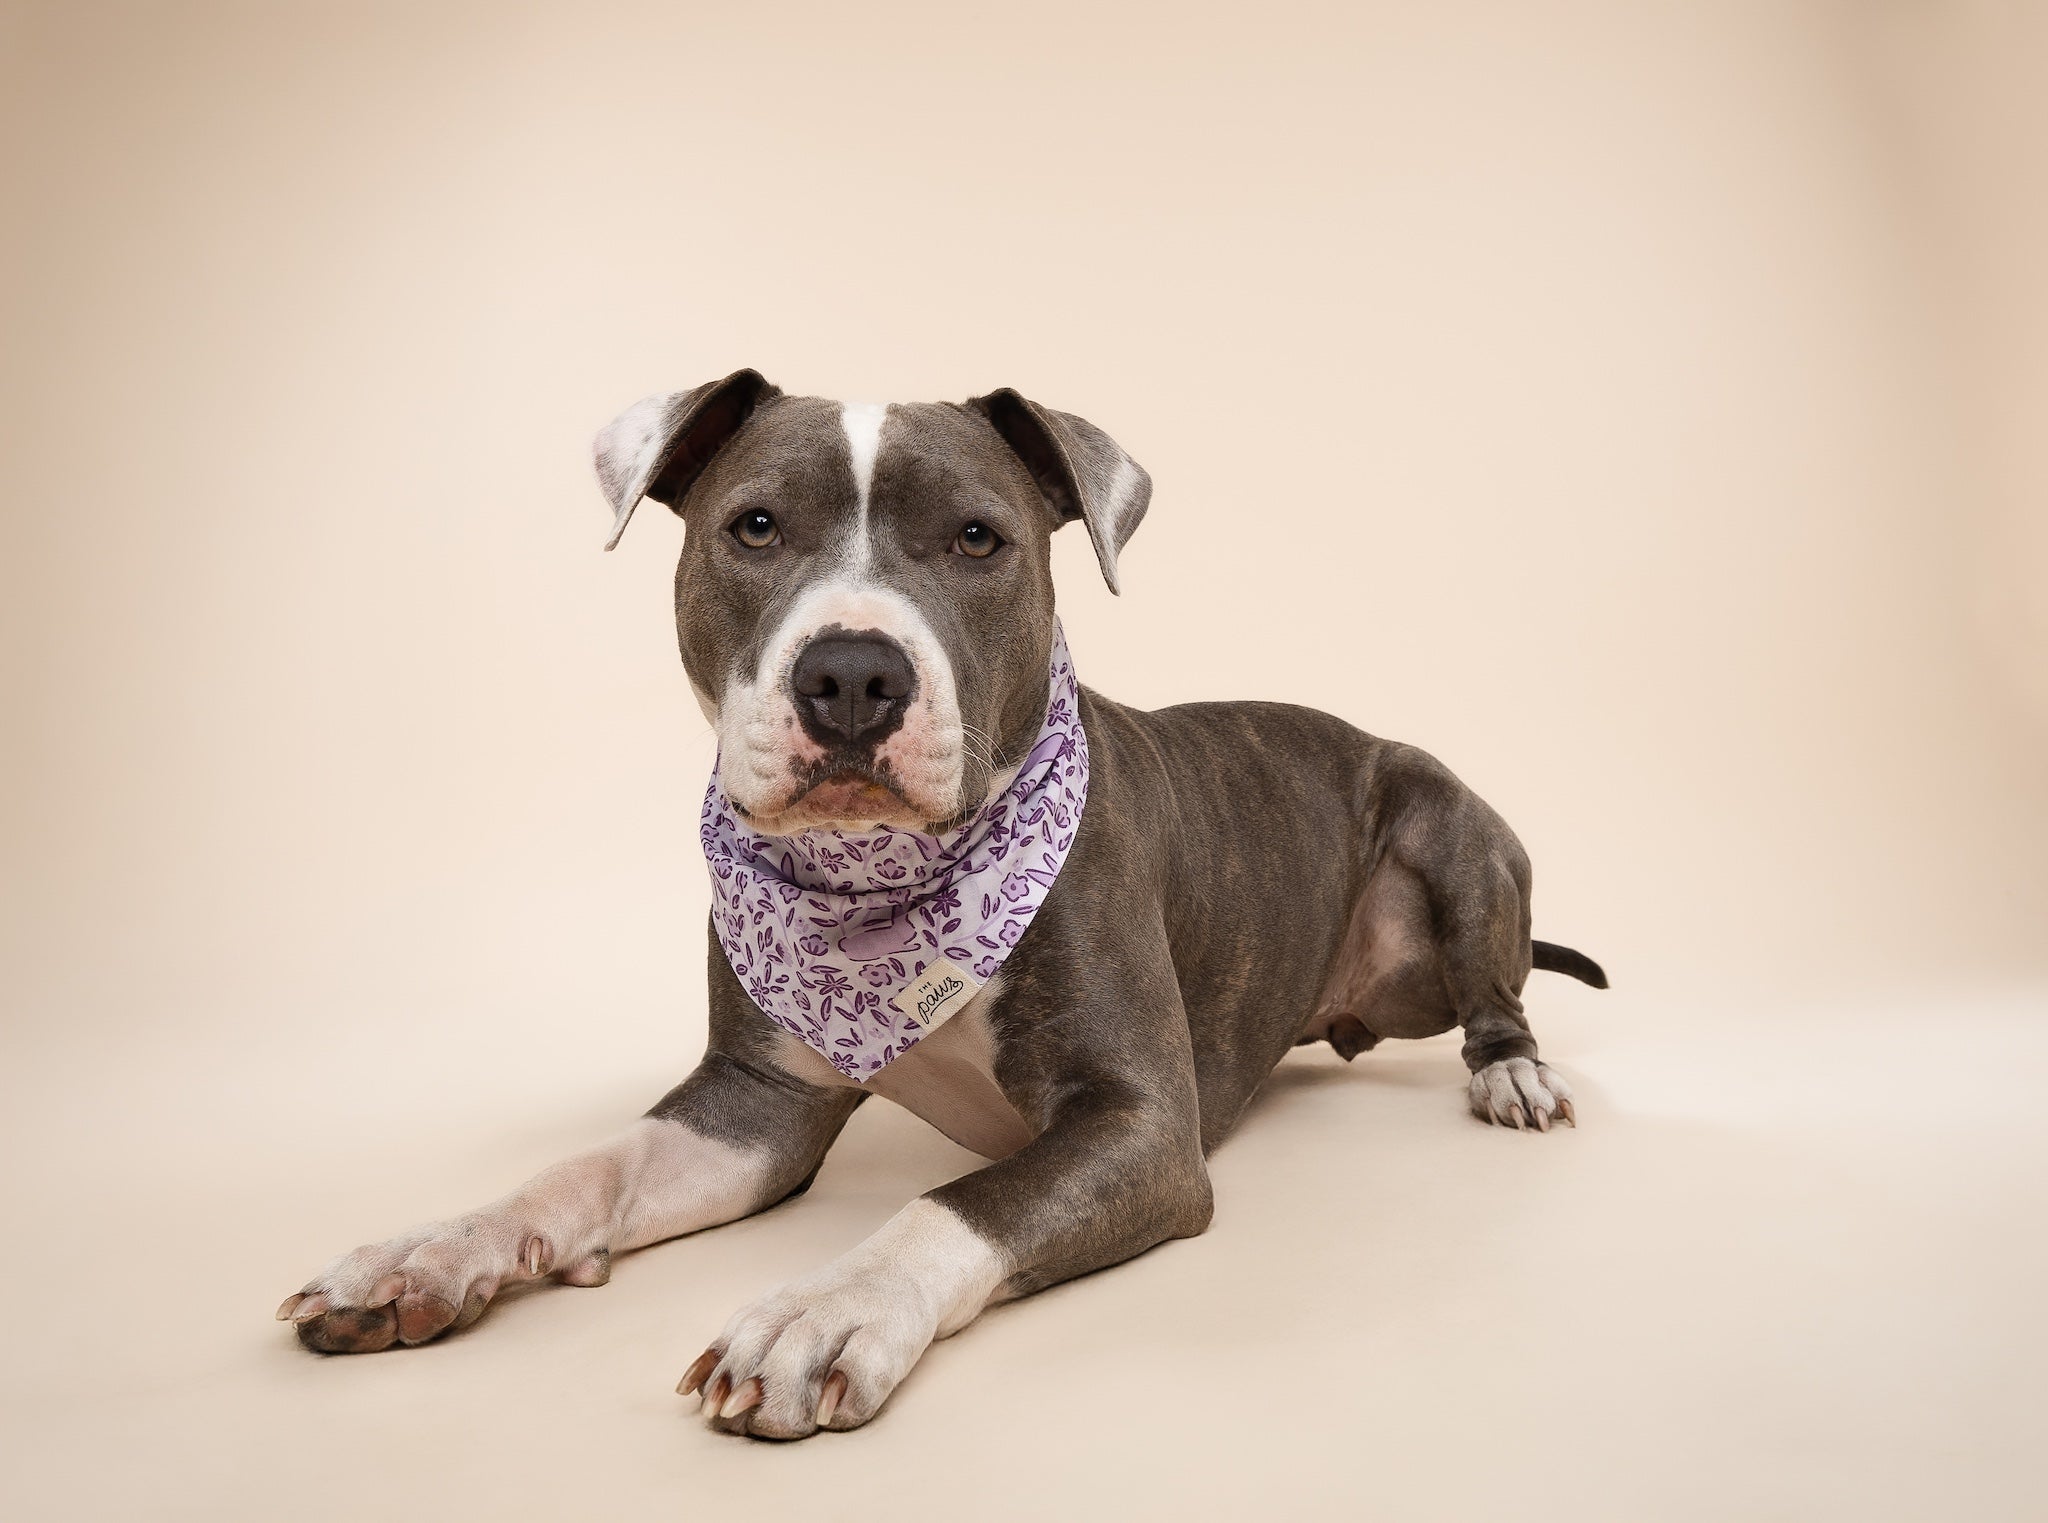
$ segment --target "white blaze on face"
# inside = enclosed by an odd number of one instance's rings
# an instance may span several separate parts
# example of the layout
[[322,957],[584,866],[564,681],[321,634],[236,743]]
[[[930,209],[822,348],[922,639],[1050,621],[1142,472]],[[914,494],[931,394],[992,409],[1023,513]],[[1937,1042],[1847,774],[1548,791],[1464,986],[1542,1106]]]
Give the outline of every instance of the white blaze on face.
[[842,403],[841,423],[847,439],[857,498],[857,519],[847,565],[854,578],[865,576],[872,564],[872,545],[869,522],[871,493],[874,470],[880,451],[881,435],[887,412],[887,404]]
[[870,511],[872,478],[883,444],[888,409],[885,404],[843,404],[841,417],[855,488],[855,513],[835,557],[802,589],[764,645],[755,670],[732,673],[718,717],[724,784],[729,795],[765,829],[796,802],[797,778],[793,769],[819,763],[827,753],[804,732],[790,688],[790,673],[805,644],[824,628],[837,626],[850,632],[873,630],[894,639],[911,659],[916,689],[902,723],[877,750],[876,760],[922,821],[949,817],[958,806],[963,766],[960,716],[954,678],[946,652],[921,611],[906,596],[877,582]]

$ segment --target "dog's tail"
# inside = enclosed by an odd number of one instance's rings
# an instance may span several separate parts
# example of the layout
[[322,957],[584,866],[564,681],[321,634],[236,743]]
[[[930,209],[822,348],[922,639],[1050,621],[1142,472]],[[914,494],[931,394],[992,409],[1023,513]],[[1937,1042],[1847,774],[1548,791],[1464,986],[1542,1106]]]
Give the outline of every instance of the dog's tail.
[[1532,939],[1532,964],[1535,969],[1565,974],[1577,979],[1597,989],[1606,989],[1610,986],[1607,976],[1600,965],[1576,950],[1560,945]]

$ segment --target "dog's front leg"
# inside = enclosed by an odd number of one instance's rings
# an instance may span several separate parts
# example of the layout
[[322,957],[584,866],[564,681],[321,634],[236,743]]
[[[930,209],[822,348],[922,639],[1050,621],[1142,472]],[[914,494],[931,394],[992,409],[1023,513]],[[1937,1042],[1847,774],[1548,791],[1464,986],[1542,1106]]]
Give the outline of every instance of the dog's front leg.
[[1151,1028],[1165,1047],[1156,1065],[1100,1059],[1064,1069],[1038,1138],[1011,1156],[922,1196],[841,1258],[741,1310],[685,1376],[682,1390],[703,1389],[702,1410],[726,1430],[776,1438],[800,1438],[824,1427],[846,1430],[869,1421],[931,1343],[964,1327],[989,1305],[1131,1257],[1164,1240],[1202,1232],[1212,1210],[1184,1020],[1170,985],[1156,1024],[1128,1011],[1072,1011],[1073,1027],[1129,1047],[1146,1045],[1139,1027]]
[[781,1200],[808,1180],[859,1098],[855,1092],[814,1087],[774,1069],[715,1051],[646,1117],[611,1142],[556,1164],[496,1203],[339,1256],[278,1309],[308,1347],[325,1352],[368,1352],[423,1342],[476,1320],[501,1289],[515,1282],[550,1277],[581,1287],[606,1283],[613,1254],[733,1220]]

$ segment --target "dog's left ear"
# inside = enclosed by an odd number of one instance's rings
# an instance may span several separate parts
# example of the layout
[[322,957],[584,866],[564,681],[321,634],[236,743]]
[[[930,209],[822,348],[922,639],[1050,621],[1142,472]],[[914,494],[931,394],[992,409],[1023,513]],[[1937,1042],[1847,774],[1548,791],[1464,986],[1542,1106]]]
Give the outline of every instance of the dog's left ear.
[[1079,518],[1086,524],[1104,578],[1112,593],[1120,593],[1117,557],[1147,511],[1151,492],[1151,478],[1106,434],[1083,418],[1042,406],[1007,388],[968,400],[967,407],[982,413],[1025,465],[1062,523]]
[[680,513],[683,497],[714,454],[737,433],[759,404],[781,393],[756,370],[746,369],[686,391],[650,396],[628,409],[597,435],[592,448],[597,476],[616,517],[606,550],[616,547],[641,498],[651,496]]

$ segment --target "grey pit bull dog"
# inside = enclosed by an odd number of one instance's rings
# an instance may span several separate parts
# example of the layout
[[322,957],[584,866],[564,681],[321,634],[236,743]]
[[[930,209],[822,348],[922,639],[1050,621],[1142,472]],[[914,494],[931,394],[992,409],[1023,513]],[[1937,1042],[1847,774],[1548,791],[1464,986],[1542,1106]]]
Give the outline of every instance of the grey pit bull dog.
[[[1539,1058],[1519,994],[1533,965],[1606,986],[1600,968],[1576,952],[1531,940],[1529,860],[1508,826],[1434,758],[1309,709],[1266,703],[1205,703],[1141,713],[1082,688],[1077,707],[1089,762],[1084,813],[1029,929],[959,1013],[858,1083],[757,1007],[711,937],[708,1052],[693,1073],[613,1142],[556,1165],[494,1205],[341,1255],[279,1309],[306,1347],[339,1354],[418,1344],[476,1321],[499,1290],[523,1279],[602,1285],[614,1254],[737,1219],[801,1193],[855,1107],[879,1092],[993,1162],[924,1195],[835,1261],[739,1310],[682,1379],[711,1423],[730,1432],[788,1439],[869,1422],[926,1349],[991,1306],[1206,1229],[1213,1205],[1204,1161],[1290,1046],[1325,1040],[1347,1060],[1387,1037],[1423,1038],[1462,1026],[1471,1110],[1484,1121],[1541,1131],[1574,1118],[1569,1086]],[[959,830],[1002,795],[1047,718],[1056,628],[1048,540],[1064,522],[1084,523],[1108,584],[1151,495],[1148,476],[1096,426],[1004,390],[960,404],[864,406],[790,396],[750,370],[631,408],[596,440],[596,465],[621,533],[643,495],[668,504],[687,524],[674,598],[683,665],[720,742],[720,776],[729,806],[761,837]]]

